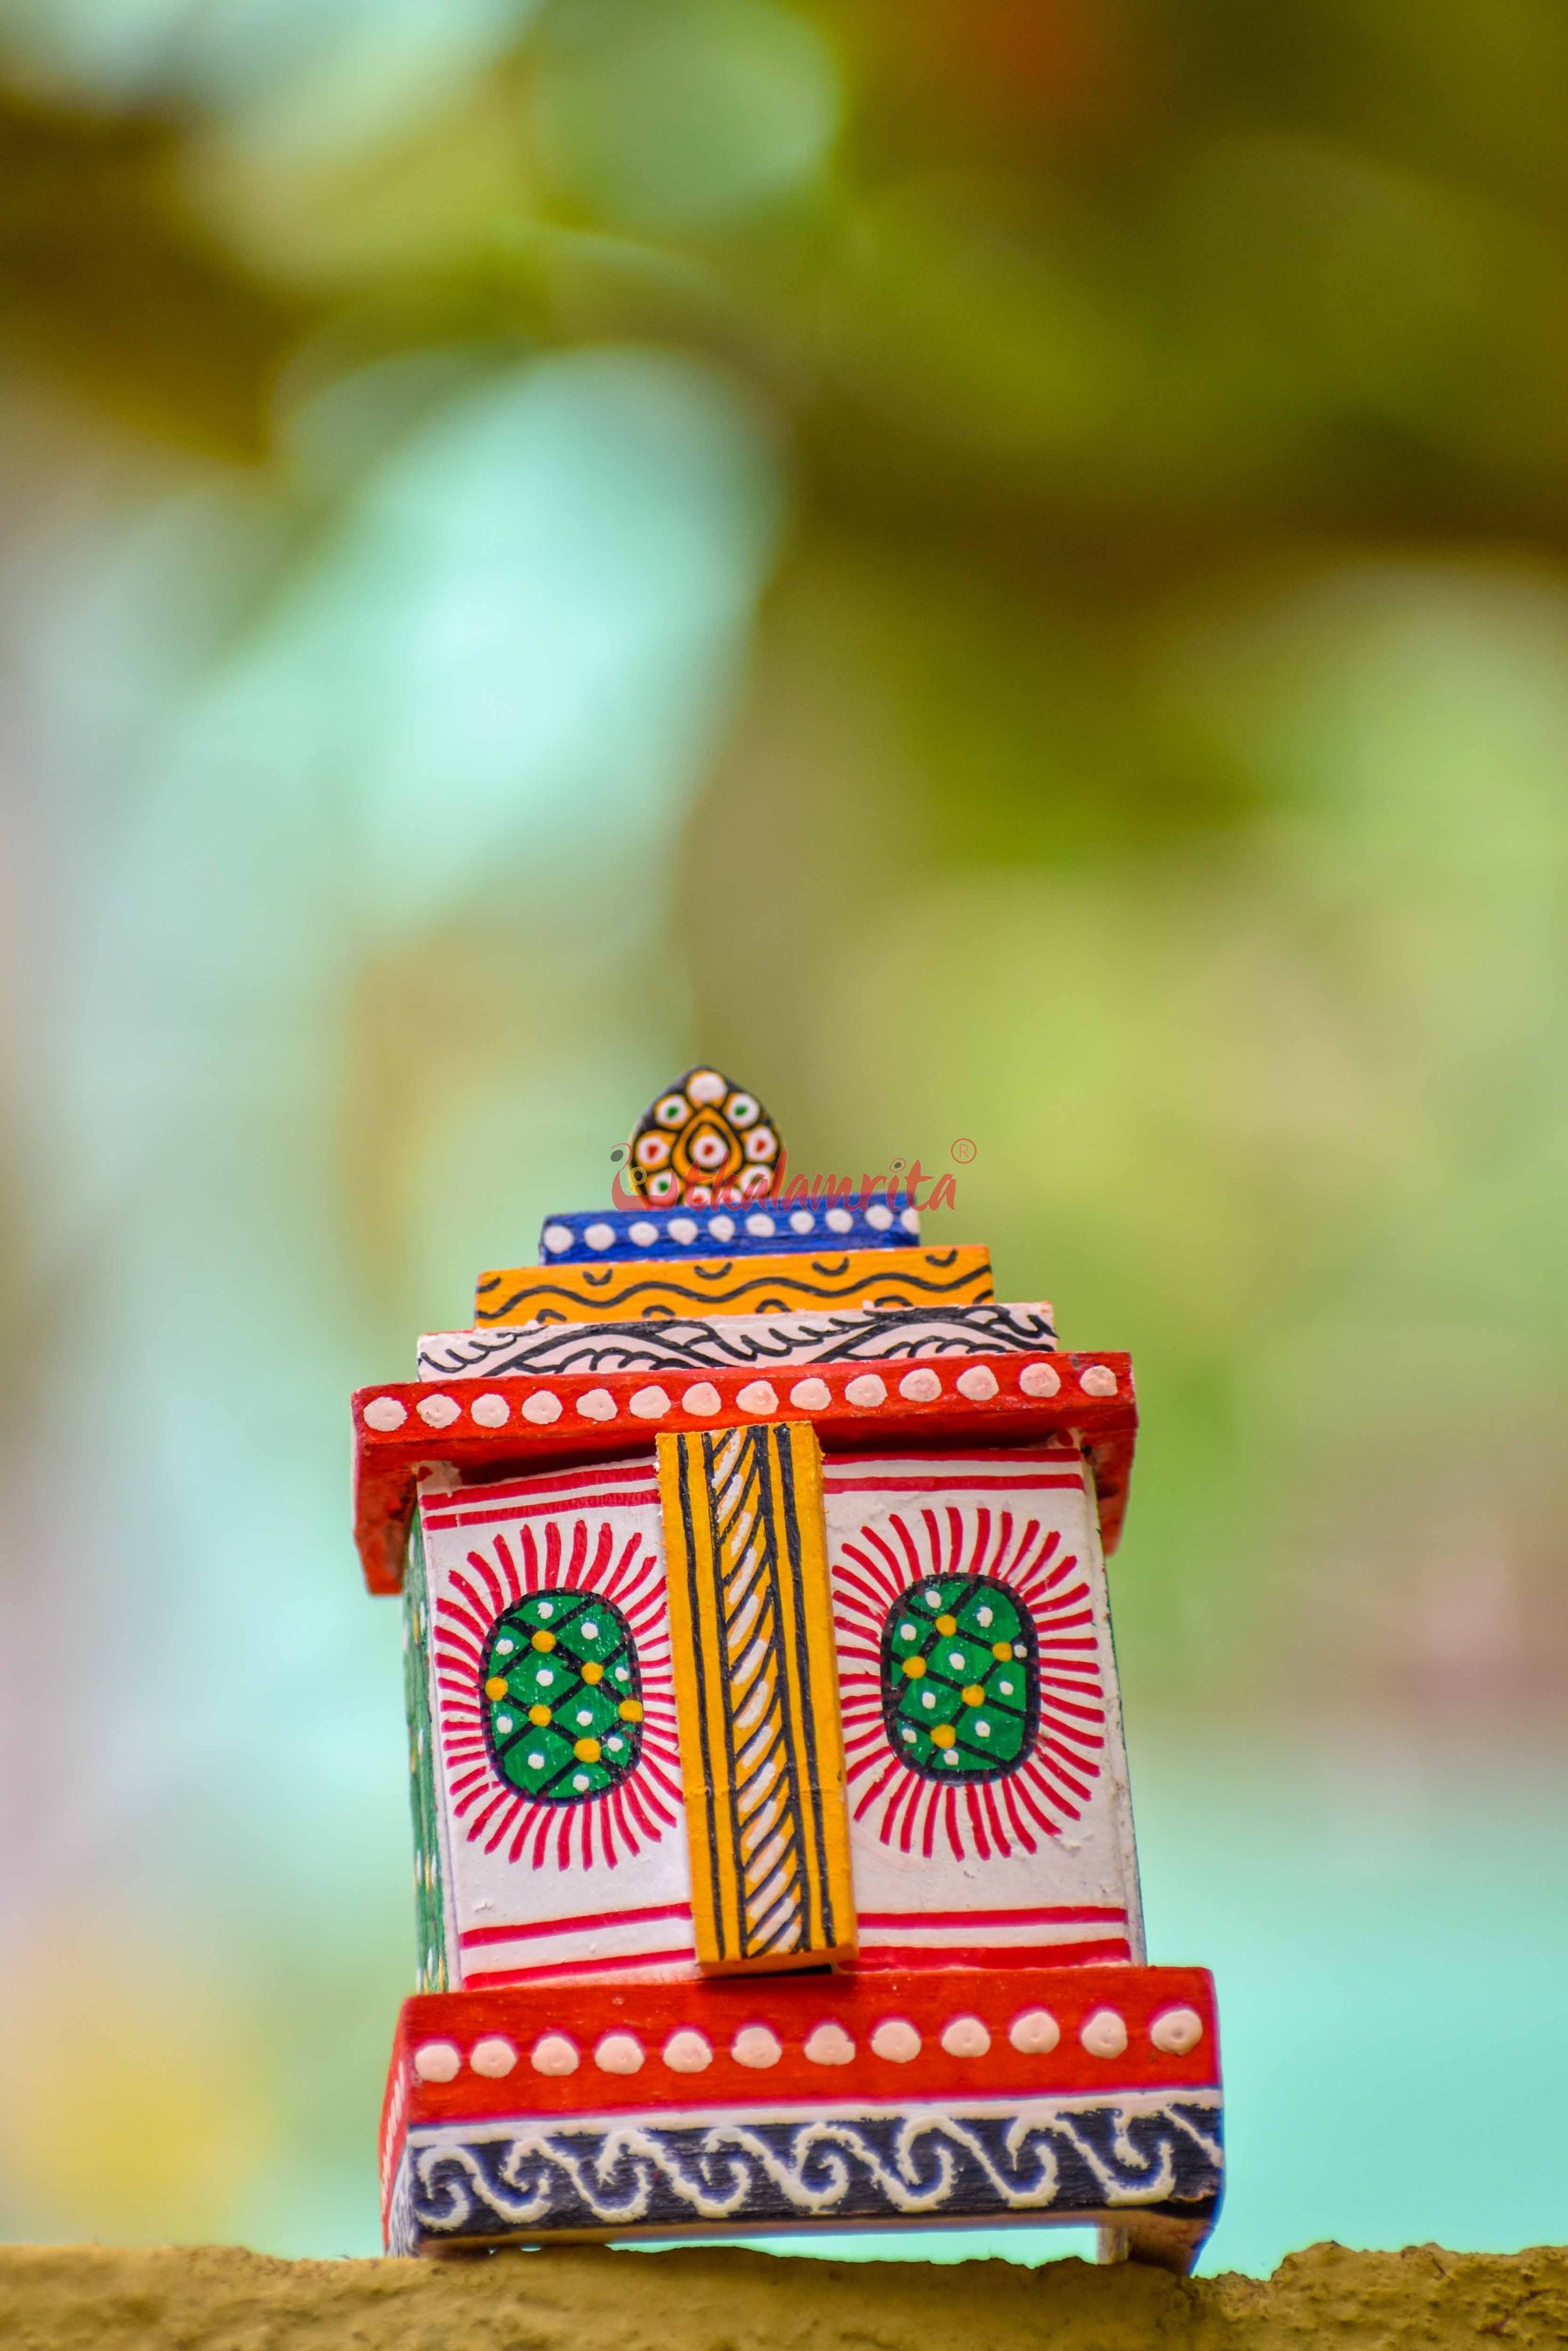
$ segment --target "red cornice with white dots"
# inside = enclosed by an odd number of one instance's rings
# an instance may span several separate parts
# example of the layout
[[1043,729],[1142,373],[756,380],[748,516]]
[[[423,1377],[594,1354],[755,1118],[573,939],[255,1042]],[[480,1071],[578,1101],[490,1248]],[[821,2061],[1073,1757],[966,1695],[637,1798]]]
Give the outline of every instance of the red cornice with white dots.
[[948,1441],[966,1447],[1025,1442],[1061,1434],[1081,1447],[1093,1468],[1104,1550],[1114,1549],[1124,1517],[1137,1418],[1130,1358],[1124,1353],[1030,1353],[784,1365],[719,1370],[466,1378],[367,1387],[353,1395],[356,1541],[370,1590],[386,1594],[400,1590],[406,1538],[421,1471],[441,1465],[487,1475],[647,1449],[655,1434],[802,1419],[816,1427],[825,1453]]

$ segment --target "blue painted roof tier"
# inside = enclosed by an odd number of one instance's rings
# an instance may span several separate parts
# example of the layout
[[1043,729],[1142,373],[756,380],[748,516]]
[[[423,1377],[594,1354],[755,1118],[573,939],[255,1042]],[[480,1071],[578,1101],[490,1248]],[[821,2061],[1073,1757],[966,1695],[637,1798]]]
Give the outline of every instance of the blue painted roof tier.
[[847,1249],[908,1247],[920,1237],[920,1211],[896,1196],[873,1196],[862,1207],[859,1199],[810,1202],[756,1199],[730,1206],[614,1208],[566,1212],[548,1218],[540,1234],[540,1264],[775,1254],[820,1251],[825,1247]]

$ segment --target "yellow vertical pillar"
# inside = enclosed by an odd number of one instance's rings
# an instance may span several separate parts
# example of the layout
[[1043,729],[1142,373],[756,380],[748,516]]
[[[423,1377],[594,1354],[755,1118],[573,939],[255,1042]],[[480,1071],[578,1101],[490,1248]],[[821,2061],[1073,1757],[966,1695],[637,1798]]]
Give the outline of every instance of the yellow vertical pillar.
[[844,1769],[819,1443],[810,1426],[786,1424],[658,1437],[658,1458],[666,1549],[670,1619],[698,1961],[710,1973],[779,1970],[852,1959],[856,1941],[844,1786]]

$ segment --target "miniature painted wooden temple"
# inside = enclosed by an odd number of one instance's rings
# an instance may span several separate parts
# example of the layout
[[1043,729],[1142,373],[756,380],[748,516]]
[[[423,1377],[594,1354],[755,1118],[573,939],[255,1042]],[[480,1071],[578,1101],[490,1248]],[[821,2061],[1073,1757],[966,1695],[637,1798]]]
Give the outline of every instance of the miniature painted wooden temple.
[[985,1248],[919,1246],[919,1213],[898,1194],[781,1185],[778,1138],[760,1104],[711,1069],[696,1069],[657,1100],[632,1139],[632,1207],[552,1217],[536,1265],[481,1276],[475,1329],[423,1339],[416,1380],[355,1396],[357,1540],[371,1591],[404,1594],[420,1982],[398,2025],[381,2137],[386,2243],[404,2253],[586,2237],[756,2234],[771,2228],[1065,2222],[1098,2226],[1103,2252],[1190,2267],[1221,2191],[1220,2093],[1212,1982],[1201,1969],[1146,1965],[1103,1568],[1124,1511],[1136,1415],[1127,1357],[1059,1351],[1048,1305],[996,1303]]

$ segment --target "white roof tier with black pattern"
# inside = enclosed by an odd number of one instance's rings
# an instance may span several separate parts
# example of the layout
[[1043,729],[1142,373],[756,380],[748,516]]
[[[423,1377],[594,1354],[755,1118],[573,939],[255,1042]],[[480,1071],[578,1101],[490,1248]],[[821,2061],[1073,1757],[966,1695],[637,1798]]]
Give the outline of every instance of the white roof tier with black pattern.
[[569,1374],[726,1368],[854,1361],[915,1360],[1053,1349],[1056,1342],[1052,1307],[1044,1301],[938,1308],[920,1307],[881,1311],[849,1309],[811,1312],[585,1323],[542,1322],[423,1335],[419,1341],[416,1376],[424,1382],[462,1377],[558,1376]]

